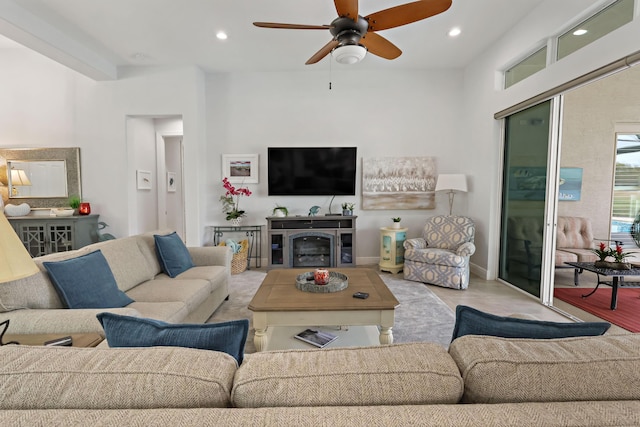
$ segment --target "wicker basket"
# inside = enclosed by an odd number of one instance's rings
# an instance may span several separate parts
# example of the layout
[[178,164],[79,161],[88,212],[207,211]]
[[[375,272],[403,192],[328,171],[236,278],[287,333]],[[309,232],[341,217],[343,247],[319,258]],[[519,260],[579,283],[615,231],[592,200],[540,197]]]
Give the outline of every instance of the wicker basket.
[[[248,241],[249,240],[245,239],[237,243],[241,244],[241,250],[237,253],[233,254],[231,265],[231,274],[237,274],[241,273],[245,271],[247,267],[248,253]],[[224,242],[220,242],[219,246],[226,246],[226,242],[222,241]]]

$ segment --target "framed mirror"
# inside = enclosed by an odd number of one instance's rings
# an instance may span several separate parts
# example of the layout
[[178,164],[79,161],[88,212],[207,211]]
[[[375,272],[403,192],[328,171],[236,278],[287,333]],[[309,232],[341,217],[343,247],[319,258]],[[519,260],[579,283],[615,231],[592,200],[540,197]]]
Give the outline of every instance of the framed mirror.
[[77,146],[70,148],[0,148],[0,192],[5,202],[15,204],[27,203],[33,208],[42,208],[65,207],[69,204],[68,200],[70,196],[77,195],[81,198],[80,150]]

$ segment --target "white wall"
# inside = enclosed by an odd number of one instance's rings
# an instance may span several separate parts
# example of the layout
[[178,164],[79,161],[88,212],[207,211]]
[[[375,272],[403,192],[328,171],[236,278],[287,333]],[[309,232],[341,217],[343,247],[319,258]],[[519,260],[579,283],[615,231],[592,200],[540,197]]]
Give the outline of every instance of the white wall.
[[[357,196],[336,197],[332,207],[332,212],[339,212],[342,201],[356,202],[357,228],[357,258],[359,263],[377,261],[379,254],[379,228],[391,224],[391,216],[401,216],[411,235],[418,236],[427,216],[448,212],[447,195],[438,195],[436,210],[361,210],[361,161],[362,157],[435,156],[438,170],[442,172],[464,172],[459,165],[462,153],[457,149],[464,145],[460,130],[462,103],[462,73],[454,71],[359,72],[353,71],[333,72],[332,91],[328,89],[329,75],[324,72],[309,71],[294,73],[241,73],[207,76],[207,135],[208,187],[205,223],[213,225],[226,223],[218,199],[222,193],[221,154],[260,154],[260,184],[249,185],[254,195],[243,199],[241,207],[247,211],[246,223],[263,224],[276,204],[287,206],[291,215],[307,215],[311,205],[321,206],[323,214],[328,212],[331,197],[267,197],[267,146],[358,146]],[[465,194],[456,198],[456,213],[466,212]]]

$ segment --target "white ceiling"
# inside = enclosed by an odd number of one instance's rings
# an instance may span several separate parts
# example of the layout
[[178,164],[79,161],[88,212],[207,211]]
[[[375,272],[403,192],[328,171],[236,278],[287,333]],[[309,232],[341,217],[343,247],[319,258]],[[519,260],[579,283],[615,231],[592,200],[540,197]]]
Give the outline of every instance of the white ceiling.
[[[326,69],[330,65],[327,58],[314,65],[303,64],[332,38],[326,30],[289,30],[256,28],[251,22],[261,21],[319,25],[328,24],[337,16],[333,0],[55,0],[5,0],[14,6],[10,18],[26,16],[28,22],[54,27],[62,33],[65,43],[78,43],[114,66],[141,65],[175,66],[196,65],[209,72]],[[502,34],[514,26],[544,0],[455,0],[448,11],[428,19],[378,33],[402,49],[403,54],[393,62],[371,55],[355,66],[361,69],[422,68],[462,68],[486,49]],[[365,15],[409,1],[360,0],[360,15]],[[454,26],[462,28],[462,34],[456,38],[448,37],[447,32]],[[218,40],[215,35],[221,29],[230,36],[224,41]],[[16,36],[0,25],[0,34]],[[0,20],[7,19],[7,12],[0,9]],[[0,42],[0,47],[6,47],[6,42]]]

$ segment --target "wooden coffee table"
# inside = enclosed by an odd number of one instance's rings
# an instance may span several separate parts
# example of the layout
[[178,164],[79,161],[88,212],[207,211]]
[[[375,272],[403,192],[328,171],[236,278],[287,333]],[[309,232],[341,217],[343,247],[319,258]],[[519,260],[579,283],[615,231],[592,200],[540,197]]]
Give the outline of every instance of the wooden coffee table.
[[[393,344],[394,309],[399,303],[375,270],[366,268],[330,269],[348,276],[348,287],[343,291],[328,293],[314,293],[297,290],[295,282],[296,276],[312,270],[308,269],[279,269],[270,271],[247,307],[253,311],[253,325],[255,329],[254,342],[257,352],[266,349],[268,340],[267,329],[271,327],[284,326],[299,326],[322,325],[345,326],[376,325],[380,327],[379,338],[380,344]],[[353,298],[353,294],[358,291],[369,293],[369,297],[365,300]]]

